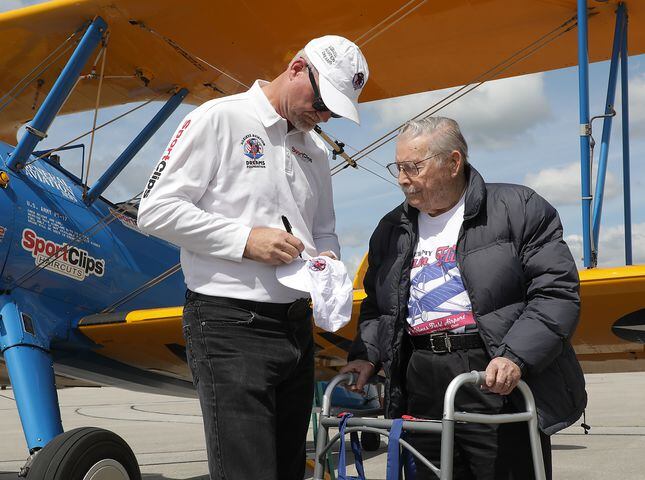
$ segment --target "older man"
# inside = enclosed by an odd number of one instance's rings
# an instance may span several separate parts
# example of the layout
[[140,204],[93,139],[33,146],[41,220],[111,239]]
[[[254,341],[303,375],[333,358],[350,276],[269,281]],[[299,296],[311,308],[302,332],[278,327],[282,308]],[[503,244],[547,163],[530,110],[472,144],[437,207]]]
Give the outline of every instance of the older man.
[[[569,341],[579,319],[578,275],[567,245],[563,241],[561,224],[554,208],[528,187],[505,184],[487,184],[468,162],[466,143],[455,120],[438,117],[408,123],[399,133],[396,151],[396,162],[387,166],[405,193],[406,201],[382,218],[370,241],[369,266],[364,281],[367,296],[362,304],[358,331],[345,371],[359,372],[358,389],[383,365],[387,376],[386,411],[393,418],[405,413],[422,418],[441,418],[446,387],[456,375],[474,370],[486,371],[486,388],[467,387],[456,397],[457,409],[485,413],[513,412],[519,407],[514,389],[521,378],[528,382],[536,398],[545,463],[550,477],[551,460],[549,435],[576,422],[586,404],[583,375]],[[495,426],[461,424],[456,427],[455,479],[531,479],[533,475],[526,424]],[[437,464],[439,459],[439,437],[413,438],[415,444]],[[419,478],[434,478],[427,468],[419,466]]]
[[212,480],[302,480],[305,468],[305,441],[313,393],[313,338],[310,305],[301,292],[279,284],[274,267],[290,262],[304,250],[311,256],[340,251],[335,226],[327,151],[320,138],[311,131],[318,122],[326,122],[333,116],[343,116],[358,123],[357,100],[368,78],[367,62],[356,45],[339,36],[327,36],[310,41],[272,82],[257,81],[246,93],[209,101],[190,113],[182,122],[146,186],[137,219],[141,228],[180,246],[182,267],[188,288],[183,322],[187,356],[202,408],[210,473]]

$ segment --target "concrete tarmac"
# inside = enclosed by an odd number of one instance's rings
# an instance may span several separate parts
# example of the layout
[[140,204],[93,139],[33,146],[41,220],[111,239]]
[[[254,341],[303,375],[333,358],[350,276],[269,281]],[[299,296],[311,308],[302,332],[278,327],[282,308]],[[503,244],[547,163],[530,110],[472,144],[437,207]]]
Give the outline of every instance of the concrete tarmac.
[[[95,426],[111,430],[122,436],[131,446],[137,457],[144,480],[208,480],[205,447],[199,406],[197,401],[163,396],[135,393],[113,388],[70,388],[59,391],[63,424],[67,430],[82,426]],[[593,429],[585,436],[581,427],[573,426],[552,437],[554,469],[554,480],[603,479],[637,480],[645,477],[645,373],[587,374],[589,399],[587,422]],[[12,390],[0,391],[0,480],[16,480],[18,471],[27,457],[25,442],[15,406]],[[366,456],[366,475],[369,480],[385,479],[385,441],[381,450]],[[308,444],[310,452],[313,448],[310,440]]]

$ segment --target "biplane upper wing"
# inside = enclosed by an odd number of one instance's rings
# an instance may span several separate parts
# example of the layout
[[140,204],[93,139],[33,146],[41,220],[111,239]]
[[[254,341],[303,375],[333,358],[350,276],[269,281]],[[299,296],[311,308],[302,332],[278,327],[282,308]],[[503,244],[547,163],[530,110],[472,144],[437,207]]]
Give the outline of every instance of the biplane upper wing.
[[[514,63],[493,77],[504,77],[576,65],[576,0],[462,0],[358,1],[330,0],[317,4],[291,0],[278,3],[261,0],[232,1],[186,0],[55,0],[0,15],[0,139],[14,144],[17,128],[31,119],[70,54],[68,49],[81,33],[65,44],[65,40],[98,15],[106,20],[110,31],[100,106],[147,100],[181,85],[190,91],[187,102],[197,104],[204,100],[241,91],[257,78],[273,79],[284,68],[286,63],[310,38],[331,33],[343,35],[359,43],[370,62],[371,78],[360,100],[368,101],[465,84],[551,31],[554,39],[524,60]],[[590,2],[590,60],[609,59],[617,0]],[[90,62],[62,112],[75,112],[95,108],[97,84]],[[645,29],[629,28],[630,54],[645,52]],[[645,22],[645,5],[641,1],[627,0],[631,25]],[[55,68],[34,76],[28,85],[18,84],[54,51]],[[8,91],[16,99],[5,106]]]

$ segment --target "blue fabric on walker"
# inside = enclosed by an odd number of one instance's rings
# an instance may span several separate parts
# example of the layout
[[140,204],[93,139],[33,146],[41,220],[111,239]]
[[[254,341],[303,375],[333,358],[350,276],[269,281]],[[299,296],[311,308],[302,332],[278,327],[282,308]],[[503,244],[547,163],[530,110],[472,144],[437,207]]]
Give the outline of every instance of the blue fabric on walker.
[[345,436],[345,432],[347,420],[353,415],[348,413],[342,417],[339,427],[340,440],[339,449],[338,472],[338,480],[366,480],[364,473],[363,462],[360,444],[357,432],[350,432],[350,438],[351,446],[355,460],[355,467],[359,476],[347,476],[346,471]]
[[412,454],[406,449],[401,447],[399,443],[402,433],[403,419],[395,419],[393,421],[388,440],[387,469],[386,480],[400,480],[402,471],[401,459],[402,460],[405,473],[405,480],[414,480],[416,477],[416,468]]

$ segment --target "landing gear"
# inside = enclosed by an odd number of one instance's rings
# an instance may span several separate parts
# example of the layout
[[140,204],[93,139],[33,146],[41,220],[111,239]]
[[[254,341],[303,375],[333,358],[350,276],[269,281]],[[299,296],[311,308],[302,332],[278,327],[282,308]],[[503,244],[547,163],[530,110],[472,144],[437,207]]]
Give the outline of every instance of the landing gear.
[[141,480],[141,475],[137,461],[132,451],[125,441],[113,432],[93,427],[82,427],[60,434],[34,455],[21,474],[28,480]]

